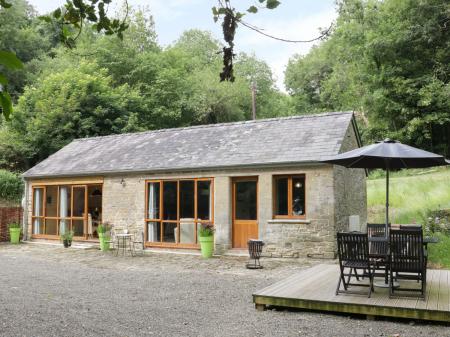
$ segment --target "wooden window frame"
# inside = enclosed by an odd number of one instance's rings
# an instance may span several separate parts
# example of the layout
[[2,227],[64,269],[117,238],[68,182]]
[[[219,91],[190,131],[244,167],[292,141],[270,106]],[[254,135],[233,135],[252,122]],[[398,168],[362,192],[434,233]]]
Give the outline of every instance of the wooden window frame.
[[[75,183],[68,183],[60,182],[62,183],[40,184],[32,185],[32,211],[31,216],[32,234],[32,238],[59,239],[60,233],[60,221],[65,218],[68,222],[70,230],[72,230],[72,224],[73,220],[83,220],[83,232],[83,236],[74,236],[74,240],[88,240],[87,228],[88,218],[88,190],[90,186],[101,186],[103,192],[103,183],[96,182],[83,184]],[[73,189],[79,187],[85,187],[84,200],[84,216],[78,217],[73,216]],[[57,185],[57,216],[46,216],[46,205],[47,187]],[[62,186],[66,186],[70,188],[71,196],[70,205],[71,211],[68,217],[62,218],[60,215],[60,205],[59,201],[60,197],[60,190]],[[43,189],[43,216],[34,216],[35,211],[34,206],[35,189]],[[57,220],[57,234],[45,234],[46,230],[46,220]],[[34,219],[39,218],[43,223],[43,234],[34,234]],[[103,196],[102,198],[102,210],[103,208]]]
[[[277,175],[273,176],[273,219],[306,219],[307,210],[306,207],[307,194],[306,193],[306,174],[289,174],[285,175]],[[300,215],[293,215],[292,194],[292,186],[293,186],[292,182],[293,178],[302,178],[304,186],[304,214]],[[287,192],[288,196],[287,197],[288,215],[278,215],[274,213],[276,213],[277,191],[277,187],[276,180],[282,178],[288,178],[288,188]]]
[[[206,177],[208,178],[191,178],[157,179],[150,179],[145,181],[145,223],[144,236],[145,246],[152,247],[188,248],[192,248],[199,249],[197,224],[210,223],[214,224],[214,178]],[[184,243],[180,243],[180,181],[194,181],[194,229],[195,243],[190,244]],[[163,193],[164,182],[177,182],[177,220],[164,220]],[[197,212],[198,212],[198,181],[206,181],[210,182],[210,192],[211,212],[209,220],[199,220]],[[148,218],[149,184],[151,183],[159,183],[160,188],[159,195],[160,196],[159,203],[159,219],[152,219]],[[162,236],[164,223],[175,223],[177,226],[177,235],[176,242],[166,242],[162,241]],[[148,223],[155,222],[159,224],[160,228],[160,233],[159,242],[148,242]]]

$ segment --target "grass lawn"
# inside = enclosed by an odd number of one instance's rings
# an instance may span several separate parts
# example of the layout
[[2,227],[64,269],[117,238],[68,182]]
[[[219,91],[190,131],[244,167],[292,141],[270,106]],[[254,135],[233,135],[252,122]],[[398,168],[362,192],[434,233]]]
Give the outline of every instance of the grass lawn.
[[[441,209],[450,209],[450,169],[446,168],[433,168],[435,169],[417,170],[409,170],[392,173],[390,179],[390,222],[404,224],[412,223],[425,224],[428,212]],[[372,173],[367,182],[368,206],[368,222],[384,222],[385,212],[385,193],[386,183],[384,174],[377,171]],[[429,245],[430,255],[428,260],[436,266],[441,266],[450,269],[450,237],[439,235],[441,243]]]

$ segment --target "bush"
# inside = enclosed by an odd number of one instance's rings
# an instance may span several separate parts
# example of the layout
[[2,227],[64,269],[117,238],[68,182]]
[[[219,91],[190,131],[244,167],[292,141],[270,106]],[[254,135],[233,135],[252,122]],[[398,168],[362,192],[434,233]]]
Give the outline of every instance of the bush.
[[22,180],[18,174],[5,170],[0,169],[0,199],[8,201],[12,201],[16,202],[21,200],[23,194],[23,190],[24,186]]

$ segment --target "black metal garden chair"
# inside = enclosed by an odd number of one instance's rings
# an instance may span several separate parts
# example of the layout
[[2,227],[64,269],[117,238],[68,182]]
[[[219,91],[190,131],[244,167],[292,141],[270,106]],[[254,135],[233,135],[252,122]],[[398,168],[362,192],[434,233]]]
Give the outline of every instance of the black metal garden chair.
[[[337,236],[338,254],[339,258],[340,276],[336,291],[336,295],[342,292],[357,294],[362,294],[362,292],[348,290],[349,286],[369,287],[368,296],[369,298],[374,290],[373,285],[373,275],[370,267],[369,252],[368,236],[366,233],[354,232],[338,232]],[[369,281],[369,284],[361,283],[350,283],[353,276],[359,281],[359,276],[368,277]],[[344,287],[344,291],[340,290],[341,284],[342,283]],[[357,274],[359,269],[362,274]]]
[[[425,299],[426,291],[426,280],[427,258],[426,251],[423,244],[423,233],[421,230],[413,229],[401,229],[399,230],[391,230],[390,233],[390,289],[389,296],[393,297],[397,291],[414,292],[420,292],[423,299]],[[420,289],[416,288],[396,287],[393,286],[393,276],[395,272],[395,279],[414,280],[422,283]]]

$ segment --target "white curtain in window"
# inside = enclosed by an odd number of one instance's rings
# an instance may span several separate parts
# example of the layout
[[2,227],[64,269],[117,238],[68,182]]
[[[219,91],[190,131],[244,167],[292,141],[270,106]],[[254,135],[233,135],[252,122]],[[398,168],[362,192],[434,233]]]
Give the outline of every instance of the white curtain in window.
[[[41,208],[41,198],[42,190],[40,189],[35,189],[34,192],[34,216],[41,216],[40,212]],[[34,233],[32,234],[40,234],[40,220],[42,219],[36,218],[34,220],[34,224],[33,229],[34,227]]]
[[157,208],[155,196],[155,184],[151,183],[149,185],[148,210],[148,215],[149,219],[155,219],[156,213],[156,208]]
[[66,230],[66,219],[63,219],[68,216],[67,212],[68,206],[68,189],[65,185],[60,188],[60,217],[63,218],[60,222],[60,234],[64,234]]

